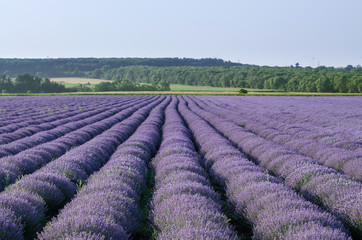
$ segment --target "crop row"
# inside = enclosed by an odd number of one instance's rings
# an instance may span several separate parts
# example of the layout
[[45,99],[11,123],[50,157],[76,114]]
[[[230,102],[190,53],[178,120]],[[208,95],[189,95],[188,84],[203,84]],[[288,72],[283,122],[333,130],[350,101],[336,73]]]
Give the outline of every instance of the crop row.
[[[46,165],[34,173],[26,176],[22,178],[14,184],[9,186],[5,191],[0,194],[0,211],[11,212],[10,216],[12,221],[8,221],[2,224],[0,232],[8,234],[5,239],[21,239],[25,236],[27,238],[31,237],[40,229],[44,222],[46,216],[59,209],[74,196],[77,184],[87,179],[89,175],[98,170],[102,165],[106,163],[111,155],[115,152],[117,146],[131,135],[142,121],[146,118],[150,109],[160,103],[163,98],[153,101],[146,106],[138,110],[138,106],[131,107],[128,111],[135,112],[130,117],[120,123],[118,119],[113,119],[113,126],[105,131],[85,144],[71,150],[61,157]],[[123,119],[124,117],[118,116]]]
[[[12,132],[20,128],[26,127],[30,125],[36,125],[44,123],[55,120],[62,116],[62,115],[66,116],[68,114],[76,114],[82,111],[88,111],[94,108],[89,106],[90,101],[76,101],[74,106],[60,107],[59,106],[55,107],[52,102],[49,102],[53,105],[38,111],[38,110],[34,113],[28,113],[33,111],[29,108],[24,108],[24,111],[29,114],[22,114],[20,113],[15,116],[14,115],[14,119],[8,119],[4,116],[5,114],[1,112],[2,120],[0,129],[0,133]],[[110,104],[110,102],[101,102],[100,105],[106,105]],[[16,106],[16,109],[21,113],[21,106]],[[10,104],[13,105],[14,103]]]
[[[16,181],[21,176],[25,174],[29,174],[40,168],[40,167],[56,158],[58,158],[69,150],[90,140],[112,126],[113,125],[129,116],[139,107],[145,105],[147,101],[135,105],[134,103],[126,104],[118,109],[118,114],[112,109],[80,121],[67,124],[69,126],[62,126],[58,129],[54,129],[53,136],[58,136],[58,138],[21,152],[18,154],[2,158],[0,158],[0,183],[1,190],[8,185]],[[133,105],[133,109],[129,107]]]
[[97,98],[92,99],[81,97],[71,97],[67,98],[55,97],[42,97],[32,98],[26,97],[28,98],[5,98],[1,100],[0,107],[0,115],[2,120],[0,124],[1,132],[7,128],[2,128],[3,126],[7,126],[18,123],[19,125],[27,126],[25,125],[33,122],[35,125],[38,120],[48,117],[52,113],[63,112],[75,110],[78,110],[92,106],[92,103],[97,104],[105,104],[109,103],[109,99],[105,99]]
[[263,169],[254,164],[231,143],[210,126],[207,122],[197,115],[201,111],[195,111],[195,113],[188,109],[185,101],[181,100],[180,111],[193,133],[203,155],[205,159],[205,166],[209,169],[211,177],[225,187],[228,196],[236,211],[253,224],[254,238],[261,239],[348,239],[348,236],[342,223],[336,218],[330,214],[323,211],[315,205],[305,200],[290,189],[281,184],[280,180],[264,172]]
[[190,132],[184,125],[183,121],[176,109],[178,100],[175,97],[165,112],[165,122],[162,133],[162,142],[156,157],[152,160],[152,165],[155,171],[155,189],[152,201],[152,215],[154,224],[157,229],[157,235],[156,239],[238,239],[231,227],[226,216],[221,211],[220,195],[215,192],[212,187],[207,174],[200,164],[201,160],[190,137]]
[[362,231],[362,221],[361,217],[362,205],[362,186],[360,182],[353,181],[347,176],[327,167],[320,165],[311,159],[306,158],[295,152],[287,148],[256,135],[239,126],[232,121],[227,120],[207,111],[203,110],[191,101],[188,101],[188,106],[195,112],[204,118],[217,130],[239,147],[265,169],[276,175],[284,179],[284,183],[296,191],[301,193],[306,198],[315,203],[324,207],[337,216],[342,218],[351,228],[357,234],[361,235]]
[[[60,124],[64,121],[66,117],[76,116],[80,114],[84,114],[88,112],[95,111],[101,112],[106,109],[110,109],[115,105],[119,105],[123,103],[140,100],[140,99],[131,98],[129,99],[120,99],[117,101],[110,101],[102,104],[98,103],[97,107],[92,107],[85,105],[78,105],[78,108],[64,110],[59,113],[54,112],[43,114],[41,116],[31,120],[27,120],[21,117],[18,118],[23,119],[20,123],[8,124],[0,128],[0,144],[6,144],[8,140],[8,142],[16,140],[17,139],[11,140],[15,137],[13,135],[17,133],[23,135],[30,135],[40,131],[45,127],[44,131],[52,128],[48,125],[56,126]],[[92,104],[89,101],[88,104]],[[56,122],[60,120],[60,123]],[[10,134],[4,134],[8,132]]]
[[359,150],[361,154],[362,146],[361,131],[359,127],[361,124],[360,116],[358,113],[361,103],[360,99],[356,98],[326,98],[320,98],[307,101],[308,99],[293,98],[251,99],[240,101],[223,97],[219,98],[220,102],[213,99],[213,105],[220,103],[224,107],[228,107],[235,112],[243,115],[242,122],[245,117],[257,120],[265,120],[274,126],[288,131],[298,137],[313,139],[324,144],[335,147],[353,150]]
[[[0,239],[71,239],[75,240],[136,239],[294,239],[300,240],[319,239],[360,239],[362,235],[362,184],[358,179],[360,168],[358,151],[342,149],[341,146],[326,144],[306,133],[318,128],[309,123],[303,134],[297,136],[289,117],[284,118],[282,124],[275,121],[278,117],[269,109],[265,118],[261,112],[262,106],[258,106],[248,112],[242,105],[250,107],[261,100],[247,97],[165,96],[74,96],[70,97],[6,98],[0,105],[0,118],[6,119],[7,123],[0,122],[0,128],[5,130],[0,135]],[[48,107],[55,110],[50,114],[41,112]],[[350,121],[344,127],[354,126],[358,121]],[[335,136],[342,141],[344,136],[337,131]],[[312,117],[297,111],[305,120]],[[9,109],[10,102],[20,105]],[[347,165],[355,166],[353,170],[347,171]],[[347,140],[358,144],[353,137]],[[332,133],[334,124],[328,123]],[[333,162],[340,163],[337,167],[329,163]],[[6,131],[6,126],[10,126],[12,130]],[[72,106],[70,111],[63,106]],[[309,152],[304,149],[311,149],[316,152]],[[339,113],[333,117],[341,118]],[[303,120],[298,121],[297,127]]]
[[36,125],[26,127],[14,132],[5,134],[1,134],[0,137],[4,139],[3,144],[0,145],[0,150],[2,153],[0,156],[13,155],[28,148],[34,147],[39,144],[53,140],[58,137],[58,135],[63,133],[66,134],[68,128],[70,132],[79,125],[83,125],[84,126],[90,123],[91,116],[99,116],[105,112],[109,112],[110,113],[118,111],[123,108],[124,105],[128,104],[132,104],[132,102],[122,102],[124,103],[119,103],[108,106],[104,106],[100,109],[88,111],[82,113],[68,118],[64,118],[57,120],[53,123],[47,123]]
[[[110,159],[100,170],[91,176],[86,185],[82,188],[74,199],[64,207],[58,216],[49,223],[39,235],[39,239],[59,239],[62,237],[74,239],[75,238],[100,239],[104,237],[107,239],[125,239],[137,229],[140,223],[141,216],[140,203],[140,194],[146,183],[147,167],[147,163],[156,152],[159,144],[160,136],[160,129],[163,123],[163,117],[162,113],[169,100],[165,100],[156,108],[152,110],[148,118],[144,121],[148,113],[145,111],[139,112],[135,118],[129,120],[127,123],[136,126],[143,122],[129,139],[119,146]],[[126,131],[130,126],[124,125]]]
[[346,174],[351,177],[362,181],[362,155],[349,150],[329,146],[312,139],[300,137],[295,137],[294,133],[287,133],[276,128],[275,124],[268,124],[268,121],[253,121],[243,115],[227,109],[213,106],[211,107],[201,101],[198,101],[199,105],[204,107],[224,118],[228,119],[262,137],[277,143],[315,160],[319,163]]
[[[41,101],[38,101],[33,98],[29,99],[21,98],[3,98],[0,104],[0,114],[1,118],[0,127],[14,123],[20,123],[25,120],[32,120],[46,116],[45,111],[40,110],[44,110],[47,105],[48,109],[51,105],[53,110],[54,103],[59,101],[53,99],[52,103],[48,101],[48,102],[43,99],[37,99]],[[58,106],[55,111],[61,111]]]
[[[360,119],[360,115],[357,113],[359,109],[348,108],[349,114],[336,117],[336,113],[332,113],[328,115],[322,114],[325,109],[320,109],[317,113],[310,112],[304,120],[297,117],[288,120],[280,121],[278,117],[276,118],[269,114],[263,114],[259,111],[257,111],[252,114],[246,111],[245,107],[250,108],[249,106],[244,106],[244,109],[238,108],[237,113],[243,116],[242,122],[245,118],[257,121],[261,121],[261,125],[264,122],[271,127],[285,132],[299,138],[311,139],[323,145],[330,147],[349,150],[357,153],[362,154],[362,141],[361,137],[362,131],[358,128],[362,123]],[[290,115],[290,109],[285,109],[278,115]],[[234,108],[227,104],[223,104],[223,106],[235,112]],[[332,99],[331,103],[334,109],[338,108],[338,103],[334,103]],[[320,119],[320,123],[313,124],[313,119]],[[309,105],[303,107],[308,110]],[[347,122],[346,126],[340,126],[341,124],[345,124]]]
[[[5,142],[6,138],[3,141],[3,137],[8,137],[3,133],[15,132],[13,131],[19,130],[23,130],[23,128],[29,129],[30,133],[35,130],[36,132],[38,124],[39,125],[43,125],[49,122],[63,119],[64,117],[68,117],[73,116],[77,114],[81,111],[73,110],[64,110],[60,111],[54,111],[50,113],[52,114],[46,113],[48,114],[41,114],[41,116],[37,116],[36,118],[32,118],[29,120],[23,116],[17,117],[23,120],[21,122],[13,123],[9,123],[8,121],[2,120],[2,127],[0,127],[1,140],[0,143],[4,144],[8,142]],[[11,137],[10,140],[12,140]]]
[[[96,109],[87,108],[87,109],[81,111],[77,110],[65,110],[60,113],[55,113],[47,114],[43,117],[38,118],[30,121],[24,121],[20,123],[7,125],[1,128],[0,129],[1,134],[0,135],[0,144],[5,144],[19,139],[28,136],[32,135],[38,132],[43,131],[49,130],[63,124],[67,123],[67,119],[71,120],[73,116],[74,117],[87,114],[88,112],[97,111]],[[109,107],[112,103],[102,105],[98,111],[101,109]]]

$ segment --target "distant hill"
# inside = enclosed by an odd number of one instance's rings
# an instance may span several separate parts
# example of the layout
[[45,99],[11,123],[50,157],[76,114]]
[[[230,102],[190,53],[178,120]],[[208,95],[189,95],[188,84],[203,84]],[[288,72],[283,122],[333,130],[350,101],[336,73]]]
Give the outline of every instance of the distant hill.
[[0,59],[0,74],[5,74],[14,77],[18,74],[24,73],[35,74],[45,77],[83,77],[85,72],[90,72],[99,69],[112,69],[129,66],[141,66],[164,67],[178,67],[183,66],[204,67],[227,66],[242,66],[242,64],[225,61],[221,59],[211,58],[194,59],[192,58],[69,58],[47,59],[4,59]]

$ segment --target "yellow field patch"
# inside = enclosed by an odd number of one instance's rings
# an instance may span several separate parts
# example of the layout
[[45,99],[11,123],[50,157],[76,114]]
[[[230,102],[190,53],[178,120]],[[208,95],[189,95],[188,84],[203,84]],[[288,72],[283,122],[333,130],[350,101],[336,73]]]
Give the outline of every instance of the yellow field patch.
[[101,82],[111,82],[111,80],[98,79],[84,78],[50,78],[50,80],[55,82],[62,83],[79,84],[86,84],[88,83],[93,84],[97,84]]

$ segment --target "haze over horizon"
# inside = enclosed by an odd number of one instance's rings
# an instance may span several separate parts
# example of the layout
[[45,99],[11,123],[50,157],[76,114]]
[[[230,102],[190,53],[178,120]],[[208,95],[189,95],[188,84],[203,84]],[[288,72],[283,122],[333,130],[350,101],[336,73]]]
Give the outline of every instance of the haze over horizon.
[[163,0],[148,1],[142,0],[131,1],[101,0],[52,1],[40,0],[1,0],[0,5],[1,12],[0,17],[1,30],[0,45],[0,58],[43,58],[82,57],[141,57],[218,58],[248,64],[275,66],[289,66],[299,62],[301,66],[310,66],[315,67],[319,65],[340,67],[362,65],[362,33],[361,29],[362,17],[362,1],[358,0],[323,0],[315,1],[309,0],[299,1],[277,0],[242,0],[208,1],[202,0],[175,2]]

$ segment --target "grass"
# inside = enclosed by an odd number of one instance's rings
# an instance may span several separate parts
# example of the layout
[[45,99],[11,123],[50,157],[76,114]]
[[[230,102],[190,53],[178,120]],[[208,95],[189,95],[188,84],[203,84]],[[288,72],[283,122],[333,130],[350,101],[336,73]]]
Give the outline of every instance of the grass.
[[193,86],[177,84],[170,84],[170,87],[171,91],[180,92],[237,92],[241,89],[239,88],[232,88],[234,87],[226,88],[219,87],[203,86]]
[[[181,92],[185,91],[186,92],[229,92],[231,93],[236,92],[238,93],[240,89],[241,88],[229,87],[222,87],[202,86],[195,86],[176,84],[170,84],[171,91]],[[280,92],[279,90],[267,89],[259,89],[243,88],[245,89],[249,92]]]
[[83,78],[50,78],[50,81],[59,82],[57,83],[72,84],[86,84],[88,83],[93,84],[97,84],[101,82],[110,82],[110,80],[99,79]]
[[236,92],[186,92],[166,91],[121,91],[117,92],[77,92],[55,93],[33,93],[29,94],[25,93],[12,93],[0,94],[0,96],[52,96],[73,95],[238,95],[238,93]]
[[82,78],[50,78],[50,81],[56,82],[62,84],[67,88],[75,87],[80,84],[85,84],[89,87],[92,88],[97,84],[101,83],[102,82],[112,82],[109,80],[100,79]]
[[152,239],[153,239],[154,233],[153,224],[150,218],[151,205],[150,205],[154,192],[155,178],[155,174],[152,169],[149,168],[150,171],[148,172],[147,177],[146,185],[141,195],[140,205],[141,211],[141,219],[140,226],[137,231],[132,235],[133,239],[145,240]]
[[54,96],[77,95],[215,95],[236,96],[307,96],[305,97],[314,96],[362,96],[362,93],[316,93],[294,92],[250,92],[247,94],[240,95],[238,92],[197,92],[167,91],[124,91],[120,92],[78,92],[56,93],[33,93],[29,94],[25,93],[10,93],[0,94],[0,96]]
[[[195,86],[176,84],[170,84],[171,91],[176,92],[202,92],[209,93],[216,92],[235,93],[239,92],[240,88],[228,87],[223,87],[201,86]],[[73,87],[79,84],[89,84],[90,88],[97,84],[101,82],[109,82],[110,80],[99,79],[81,78],[50,78],[50,80],[56,82],[64,84],[67,87]],[[275,92],[278,90],[256,89],[250,89],[246,88],[250,93],[250,91],[261,92]]]
[[[32,96],[53,95],[57,96],[66,95],[229,95],[240,96],[239,92],[240,88],[229,87],[225,88],[221,87],[201,86],[193,86],[177,84],[170,84],[171,91],[129,91],[115,92],[117,91],[109,92],[83,92],[61,93],[47,93],[43,94],[37,93],[28,94],[24,93],[16,93],[12,94],[10,93],[0,94],[0,96]],[[245,88],[248,92],[247,96],[362,96],[362,93],[338,93],[294,92],[283,92],[278,90],[268,89],[253,89]],[[80,78],[50,78],[51,81],[53,81],[64,84],[67,87],[73,87],[79,84],[88,84],[92,88],[96,84],[102,82],[106,82],[111,80],[98,79]]]

